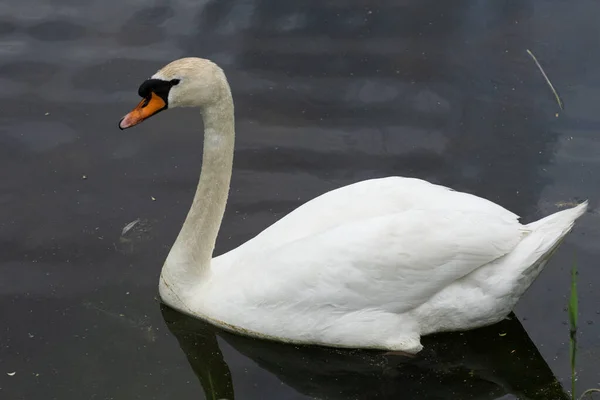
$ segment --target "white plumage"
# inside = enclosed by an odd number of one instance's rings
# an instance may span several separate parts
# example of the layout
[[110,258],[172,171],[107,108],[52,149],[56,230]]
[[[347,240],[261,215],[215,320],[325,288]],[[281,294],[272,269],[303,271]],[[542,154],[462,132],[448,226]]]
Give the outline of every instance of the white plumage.
[[228,84],[222,71],[213,63],[200,59],[181,59],[170,64],[152,77],[159,81],[181,80],[181,84],[172,87],[166,99],[169,107],[192,106],[201,107],[205,125],[205,138],[202,174],[190,212],[163,268],[160,284],[160,295],[167,304],[185,313],[209,320],[231,331],[288,342],[345,347],[375,348],[415,353],[421,349],[420,336],[436,332],[469,329],[494,323],[504,318],[543,268],[551,254],[586,209],[587,202],[528,225],[520,224],[515,214],[487,200],[416,179],[395,177],[368,180],[328,192],[306,203],[241,246],[212,260],[212,252],[225,207],[230,180],[234,138],[233,106]]
[[276,338],[285,338],[290,341],[329,344],[346,347],[369,347],[414,352],[420,350],[420,335],[434,332],[469,329],[497,322],[506,316],[543,267],[539,265],[570,229],[575,219],[585,211],[586,204],[561,212],[530,226],[521,226],[516,215],[487,200],[414,179],[392,177],[365,181],[330,192],[305,204],[243,245],[213,260],[213,273],[203,290],[197,292],[197,302],[206,304],[206,313],[219,320]]

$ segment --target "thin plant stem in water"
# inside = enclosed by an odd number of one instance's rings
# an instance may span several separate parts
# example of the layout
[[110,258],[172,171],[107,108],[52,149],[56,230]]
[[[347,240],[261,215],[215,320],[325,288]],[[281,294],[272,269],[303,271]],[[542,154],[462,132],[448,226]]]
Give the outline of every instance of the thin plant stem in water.
[[[575,367],[576,363],[577,343],[578,304],[577,283],[577,268],[576,263],[574,263],[571,272],[571,290],[568,308],[570,327],[570,353],[571,375],[571,399],[575,400],[576,386],[575,387],[576,375]],[[587,397],[591,398],[594,393],[600,393],[600,389],[591,388],[583,392],[579,400],[581,400]]]
[[593,393],[600,393],[600,389],[589,389],[585,391],[580,398],[580,400],[587,396],[592,397],[593,395]]
[[577,284],[576,278],[577,274],[577,269],[576,264],[574,264],[571,273],[571,290],[568,308],[570,327],[570,353],[571,375],[571,396],[572,400],[575,400],[575,388],[576,374],[575,369],[577,345],[577,329],[578,307]]
[[560,109],[564,111],[564,104],[561,98],[556,90],[545,72],[535,56],[528,48],[527,52],[532,58],[536,64],[546,81],[553,93],[560,108]]

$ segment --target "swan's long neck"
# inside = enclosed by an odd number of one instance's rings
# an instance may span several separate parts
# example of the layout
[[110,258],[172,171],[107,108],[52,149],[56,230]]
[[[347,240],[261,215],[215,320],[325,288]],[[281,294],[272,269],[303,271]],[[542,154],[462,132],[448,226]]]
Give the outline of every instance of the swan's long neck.
[[162,271],[162,279],[168,284],[187,287],[195,286],[203,280],[210,271],[210,265],[217,236],[226,206],[231,178],[235,136],[233,103],[230,91],[226,90],[220,101],[203,109],[202,113],[204,122],[204,144],[201,174],[193,202],[182,228],[168,256]]

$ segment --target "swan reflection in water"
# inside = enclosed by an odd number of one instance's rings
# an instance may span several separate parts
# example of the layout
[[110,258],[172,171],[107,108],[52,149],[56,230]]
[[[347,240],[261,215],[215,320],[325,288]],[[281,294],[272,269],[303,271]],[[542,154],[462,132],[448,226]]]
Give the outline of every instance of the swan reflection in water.
[[176,337],[190,364],[200,381],[207,399],[224,399],[247,398],[240,388],[236,394],[232,375],[217,341],[217,336],[224,340],[240,353],[254,361],[258,366],[274,375],[284,384],[307,396],[322,399],[433,399],[486,400],[499,399],[560,400],[569,398],[515,316],[511,314],[509,318],[492,326],[462,333],[437,334],[423,338],[424,350],[413,358],[390,355],[378,351],[350,350],[308,346],[296,346],[235,335],[215,327],[204,321],[186,316],[162,304],[161,310],[169,330]]

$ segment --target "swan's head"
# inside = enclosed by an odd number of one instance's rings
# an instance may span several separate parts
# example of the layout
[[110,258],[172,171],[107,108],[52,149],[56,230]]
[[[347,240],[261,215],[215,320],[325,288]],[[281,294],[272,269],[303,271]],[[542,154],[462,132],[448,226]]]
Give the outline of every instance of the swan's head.
[[195,107],[204,108],[216,103],[224,94],[229,92],[229,87],[222,69],[209,60],[198,58],[183,58],[172,62],[161,69],[149,79],[143,82],[138,89],[138,93],[143,99],[135,109],[122,118],[119,124],[119,129],[126,129],[136,125],[148,118],[168,108],[183,107]]

